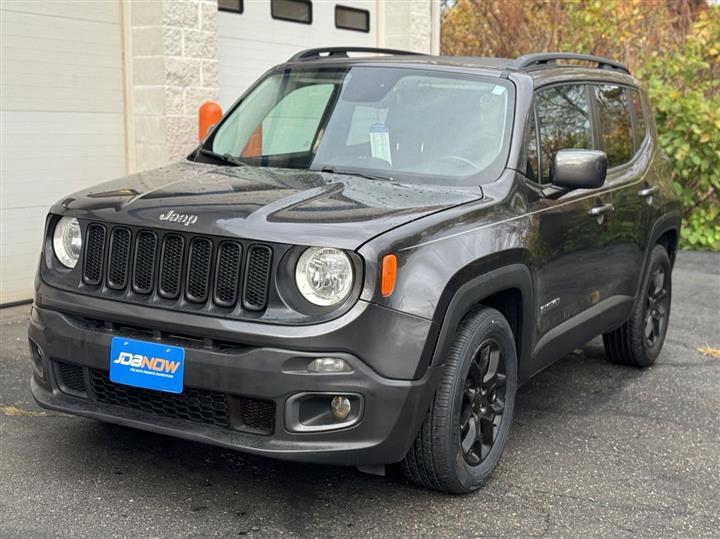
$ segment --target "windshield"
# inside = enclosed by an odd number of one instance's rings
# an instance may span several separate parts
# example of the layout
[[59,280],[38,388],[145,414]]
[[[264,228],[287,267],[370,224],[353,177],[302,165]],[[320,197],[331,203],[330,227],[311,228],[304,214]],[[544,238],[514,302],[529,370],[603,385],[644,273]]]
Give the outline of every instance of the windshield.
[[206,148],[217,154],[236,158],[249,165],[367,174],[414,183],[481,183],[497,179],[506,161],[512,115],[512,85],[505,80],[418,69],[358,66],[338,69],[287,69],[268,75],[231,111],[206,143]]

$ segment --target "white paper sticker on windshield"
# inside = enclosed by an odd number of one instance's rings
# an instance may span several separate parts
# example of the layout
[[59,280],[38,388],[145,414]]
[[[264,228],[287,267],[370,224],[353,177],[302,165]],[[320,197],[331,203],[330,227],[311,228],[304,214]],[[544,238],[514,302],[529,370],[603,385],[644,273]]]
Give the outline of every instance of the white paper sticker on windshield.
[[381,123],[375,123],[370,128],[370,140],[372,157],[384,160],[392,165],[391,158],[389,132],[388,127]]
[[496,85],[493,90],[492,93],[495,95],[503,95],[505,91],[505,89],[504,87],[500,85]]

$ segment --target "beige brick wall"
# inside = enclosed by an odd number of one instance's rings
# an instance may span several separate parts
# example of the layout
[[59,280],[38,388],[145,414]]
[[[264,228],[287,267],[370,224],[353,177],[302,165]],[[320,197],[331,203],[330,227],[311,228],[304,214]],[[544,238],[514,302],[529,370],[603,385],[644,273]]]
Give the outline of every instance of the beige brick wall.
[[379,45],[383,47],[417,51],[427,53],[437,53],[433,32],[437,25],[433,24],[434,17],[439,17],[439,0],[378,0],[380,33],[378,37]]
[[124,3],[126,27],[125,31],[126,75],[128,99],[128,142],[132,170],[139,171],[154,168],[183,157],[195,146],[197,134],[197,111],[200,104],[207,99],[217,100],[218,90],[217,61],[217,0],[134,0]]

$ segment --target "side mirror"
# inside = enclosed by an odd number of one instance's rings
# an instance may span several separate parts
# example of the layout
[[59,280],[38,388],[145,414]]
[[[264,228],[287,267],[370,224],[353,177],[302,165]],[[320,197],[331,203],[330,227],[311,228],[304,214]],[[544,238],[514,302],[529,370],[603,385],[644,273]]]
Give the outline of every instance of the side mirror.
[[551,177],[553,185],[565,189],[588,189],[600,187],[605,183],[607,168],[607,157],[604,152],[595,150],[573,149],[564,149],[555,153],[551,162]]

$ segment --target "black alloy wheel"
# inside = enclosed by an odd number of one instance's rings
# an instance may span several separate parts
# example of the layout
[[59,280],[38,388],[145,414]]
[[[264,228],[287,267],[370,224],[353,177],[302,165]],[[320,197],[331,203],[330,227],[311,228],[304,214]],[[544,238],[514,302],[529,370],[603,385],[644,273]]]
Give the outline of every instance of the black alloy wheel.
[[505,392],[506,382],[505,363],[499,344],[493,339],[488,339],[481,344],[471,363],[465,383],[459,419],[460,427],[460,443],[465,461],[472,466],[476,466],[486,459],[496,441],[505,408]]
[[666,279],[666,272],[663,266],[659,265],[654,268],[649,280],[647,293],[644,335],[648,346],[652,348],[656,346],[659,340],[665,333],[667,318],[669,298],[667,286],[669,279]]

